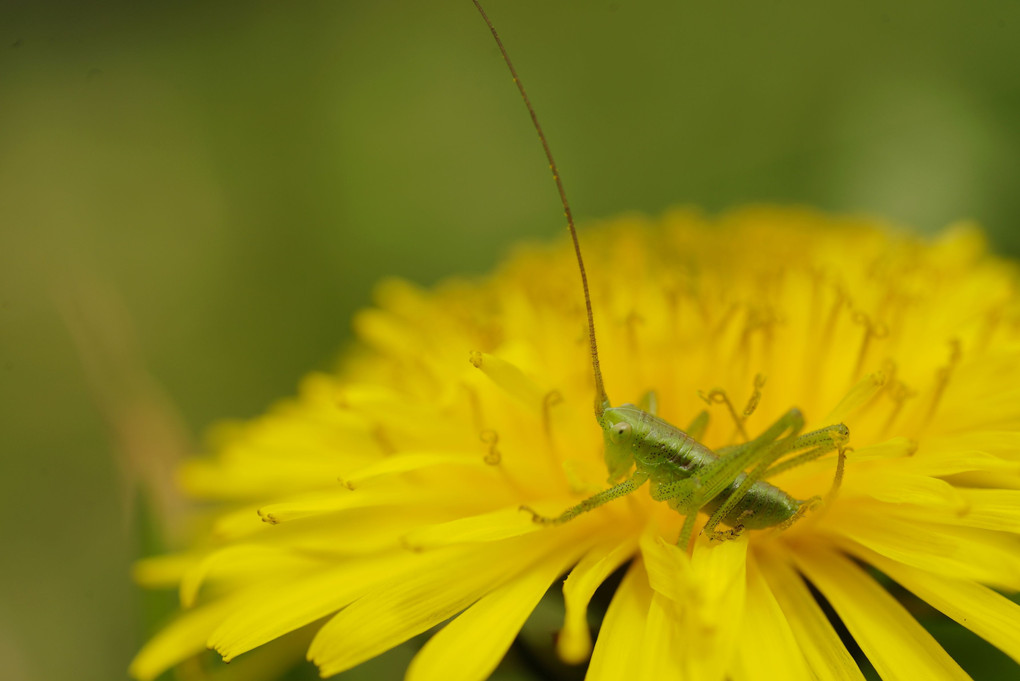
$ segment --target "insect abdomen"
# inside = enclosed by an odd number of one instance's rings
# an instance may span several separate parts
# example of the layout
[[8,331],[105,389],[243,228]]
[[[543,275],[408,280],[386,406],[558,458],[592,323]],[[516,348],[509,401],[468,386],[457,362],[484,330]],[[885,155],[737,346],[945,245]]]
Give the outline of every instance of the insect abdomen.
[[[726,517],[722,518],[723,523],[731,527],[739,524],[748,529],[761,529],[775,526],[795,515],[802,503],[781,489],[764,481],[758,481],[749,488],[746,494]],[[703,511],[714,512],[733,493],[746,477],[743,473],[734,479],[732,484],[703,507]]]

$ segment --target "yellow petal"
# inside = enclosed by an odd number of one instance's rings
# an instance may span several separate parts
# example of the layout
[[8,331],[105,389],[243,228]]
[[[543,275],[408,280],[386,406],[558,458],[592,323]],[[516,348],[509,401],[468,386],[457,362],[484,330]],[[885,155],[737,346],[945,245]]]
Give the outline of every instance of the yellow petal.
[[413,530],[403,537],[404,544],[409,548],[417,550],[461,543],[476,542],[490,542],[509,538],[542,530],[543,528],[534,522],[530,514],[523,512],[516,506],[512,508],[502,509],[484,514],[462,518]]
[[906,506],[898,507],[895,512],[897,516],[914,520],[932,522],[1004,532],[1020,533],[1020,491],[1015,490],[955,488],[961,502],[960,507]]
[[568,546],[572,539],[557,532],[540,532],[523,537],[490,544],[447,547],[419,554],[421,561],[413,570],[406,570],[396,578],[366,593],[358,600],[337,614],[321,628],[309,648],[308,656],[319,668],[324,677],[346,670],[426,630],[462,610],[536,561],[560,543]]
[[864,676],[800,576],[779,555],[769,555],[758,563],[774,596],[785,614],[802,652],[818,681],[864,681]]
[[406,681],[483,681],[491,674],[507,651],[526,620],[553,582],[576,556],[575,550],[546,559],[485,596],[458,616],[430,639],[413,660],[406,675]]
[[674,601],[682,601],[687,588],[693,588],[693,577],[691,573],[690,559],[684,551],[669,544],[663,539],[647,531],[641,538],[641,550],[650,586],[657,592]]
[[735,662],[730,672],[733,681],[754,681],[760,678],[762,669],[767,670],[770,677],[787,681],[810,681],[814,679],[809,669],[798,641],[781,607],[756,565],[756,561],[751,559],[747,575],[747,594],[743,625],[744,630],[753,634],[742,638],[737,650]]
[[237,573],[273,572],[280,576],[307,569],[316,565],[318,561],[308,556],[296,554],[267,546],[238,544],[226,547],[208,555],[185,571],[181,579],[179,589],[181,603],[184,608],[191,608],[194,604],[199,590],[204,581],[212,574],[226,574],[236,577]]
[[475,351],[470,354],[470,363],[480,370],[498,386],[516,399],[524,406],[537,414],[542,406],[544,396],[546,392],[540,388],[515,365],[502,359],[486,353]]
[[382,353],[409,354],[420,350],[420,341],[414,333],[410,333],[405,321],[390,312],[376,309],[364,309],[357,312],[353,319],[352,324],[359,339]]
[[1001,456],[1012,460],[1015,465],[1017,458],[1017,452],[1020,452],[1020,431],[985,430],[983,431],[968,431],[959,434],[943,435],[925,439],[925,450],[937,454],[958,452],[975,451],[984,452],[997,457]]
[[681,622],[676,616],[675,602],[658,592],[653,592],[643,636],[640,641],[637,658],[637,663],[631,673],[636,679],[670,679],[697,678],[707,681],[713,677],[685,676],[684,671],[683,656],[685,652],[682,635]]
[[988,488],[997,489],[1020,490],[1020,475],[1004,472],[972,471],[952,476],[952,483],[962,488]]
[[711,680],[723,678],[727,672],[740,636],[746,586],[746,565],[747,535],[735,540],[713,543],[700,536],[690,559],[686,552],[658,537],[641,540],[641,546],[652,588],[672,604],[673,618],[682,633],[676,643],[675,657],[680,661],[684,678]]
[[713,544],[703,537],[699,537],[691,561],[693,587],[687,591],[685,601],[676,606],[681,615],[680,630],[683,634],[683,646],[679,657],[685,670],[684,679],[722,679],[728,669],[740,639],[746,590],[746,571],[748,538],[746,534],[738,539]]
[[314,632],[315,625],[313,624],[273,641],[228,664],[197,664],[193,666],[186,665],[173,677],[174,681],[279,681],[292,672],[296,661],[301,660]]
[[870,551],[859,555],[894,580],[945,614],[991,643],[1020,663],[1020,605],[986,587],[971,581],[942,577],[889,560]]
[[564,625],[556,641],[558,656],[569,664],[581,664],[591,653],[591,639],[587,615],[587,607],[598,586],[635,553],[637,543],[634,537],[622,540],[618,538],[601,543],[589,551],[573,569],[563,584],[563,593],[565,605]]
[[830,550],[805,546],[793,553],[798,566],[831,604],[884,681],[946,680],[969,681],[969,677],[909,613],[871,577],[849,560]]
[[129,674],[140,681],[149,681],[156,678],[165,670],[206,649],[206,640],[209,634],[243,599],[242,594],[233,597],[221,599],[183,613],[162,629],[144,646],[130,663]]
[[918,445],[917,441],[904,437],[897,437],[886,441],[865,446],[853,450],[848,456],[848,461],[857,462],[894,459],[912,456],[916,452]]
[[149,588],[159,588],[172,587],[178,584],[185,572],[197,562],[201,560],[201,554],[195,553],[180,553],[146,558],[136,561],[132,567],[132,576],[136,583]]
[[[185,462],[178,471],[179,484],[195,497],[213,499],[235,499],[241,501],[255,500],[269,496],[290,494],[331,485],[336,479],[337,463],[331,460],[303,460],[297,456],[289,456],[285,466],[278,465],[279,459],[262,456],[252,456],[245,450],[245,456],[236,461],[230,461],[223,458],[214,460],[198,459]],[[349,466],[358,465],[356,459],[344,462]]]
[[909,504],[937,508],[946,508],[963,513],[968,507],[968,503],[954,486],[941,479],[922,475],[886,473],[880,476],[873,476],[864,484],[854,485],[855,489],[863,490],[870,496],[881,501],[893,504]]
[[482,456],[472,456],[467,454],[434,453],[428,452],[417,452],[413,453],[403,453],[385,458],[369,466],[343,477],[343,483],[347,488],[352,490],[359,487],[367,481],[386,476],[410,472],[425,468],[441,466],[471,466],[482,468],[486,466]]
[[407,573],[421,567],[424,561],[406,551],[397,550],[389,553],[342,562],[331,568],[279,581],[267,581],[249,594],[242,607],[238,607],[208,636],[208,646],[220,653],[226,661],[291,631],[337,611],[379,584],[398,575]]
[[640,560],[636,560],[622,581],[611,601],[595,644],[585,681],[616,681],[634,677],[633,673],[640,661],[639,657],[645,634],[647,620],[653,592],[648,584],[647,575]]
[[1014,490],[979,489],[961,489],[961,495],[968,505],[967,513],[959,521],[968,526],[1009,532],[1020,533],[1020,491]]
[[335,490],[312,492],[262,506],[258,510],[258,515],[269,524],[281,523],[323,514],[334,513],[355,508],[361,508],[391,504],[420,502],[425,506],[429,499],[438,496],[436,490],[425,490],[418,488],[391,486],[352,491],[338,485]]
[[856,411],[867,404],[885,385],[887,378],[886,374],[882,372],[868,374],[852,387],[837,405],[824,420],[827,423],[840,423]]
[[926,448],[918,453],[909,463],[909,470],[932,476],[945,476],[973,472],[989,472],[997,474],[1015,475],[1020,472],[1020,463],[988,452],[976,449],[970,445],[954,450],[946,450],[930,451]]
[[259,506],[248,505],[221,513],[213,523],[212,534],[217,541],[229,541],[252,535],[267,530],[267,525],[258,515]]
[[329,556],[350,558],[355,555],[364,554],[401,547],[401,536],[418,527],[446,521],[460,514],[462,509],[446,505],[432,504],[409,513],[407,506],[386,506],[356,509],[339,517],[327,515],[268,527],[268,532],[258,538],[262,543],[298,553],[305,553],[320,557]]
[[897,507],[891,504],[884,514],[881,506],[848,502],[833,507],[827,522],[838,523],[840,535],[834,535],[834,541],[845,547],[852,547],[854,542],[847,542],[845,538],[851,539],[889,558],[944,576],[972,580],[1011,590],[1020,589],[1020,538],[1002,533],[929,523],[896,515]]

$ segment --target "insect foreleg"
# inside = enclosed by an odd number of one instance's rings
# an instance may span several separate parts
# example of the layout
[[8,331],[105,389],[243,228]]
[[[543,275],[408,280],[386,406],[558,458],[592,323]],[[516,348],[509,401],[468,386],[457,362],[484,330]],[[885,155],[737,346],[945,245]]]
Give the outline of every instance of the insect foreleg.
[[542,516],[528,506],[521,505],[520,509],[531,513],[534,522],[545,525],[555,525],[564,523],[583,513],[587,512],[618,498],[626,495],[636,490],[648,480],[648,474],[636,471],[630,478],[610,488],[585,499],[576,505],[568,509],[558,516],[552,517]]

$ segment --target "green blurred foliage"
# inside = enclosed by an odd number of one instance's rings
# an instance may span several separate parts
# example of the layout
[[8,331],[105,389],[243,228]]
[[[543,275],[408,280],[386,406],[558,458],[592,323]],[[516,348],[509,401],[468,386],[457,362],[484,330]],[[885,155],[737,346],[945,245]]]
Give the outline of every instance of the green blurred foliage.
[[[8,679],[119,679],[144,635],[141,599],[128,580],[130,561],[143,549],[129,468],[111,440],[110,414],[88,381],[66,317],[78,308],[119,356],[117,337],[136,334],[134,368],[146,366],[179,410],[185,432],[198,433],[219,418],[253,416],[313,368],[328,366],[347,337],[352,311],[369,303],[372,282],[393,273],[427,284],[447,274],[484,272],[517,240],[560,236],[561,211],[535,136],[490,37],[469,2],[347,2],[118,3],[9,1],[0,8],[0,462],[0,515],[5,519],[0,608],[0,656]],[[1003,252],[1020,252],[1020,130],[1020,5],[1015,0],[822,3],[800,0],[722,2],[489,0],[488,6],[535,102],[580,218],[694,203],[713,211],[744,202],[808,203],[832,211],[873,213],[928,231],[963,217],[980,220]],[[116,309],[107,325],[95,309]]]

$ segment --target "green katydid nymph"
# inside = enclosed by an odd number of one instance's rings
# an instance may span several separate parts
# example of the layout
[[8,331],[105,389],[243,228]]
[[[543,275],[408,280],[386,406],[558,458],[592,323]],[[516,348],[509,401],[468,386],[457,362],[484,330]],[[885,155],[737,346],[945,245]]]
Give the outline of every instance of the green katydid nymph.
[[[611,486],[553,517],[544,517],[525,505],[520,508],[531,513],[536,524],[558,525],[632,492],[649,482],[652,499],[664,502],[685,517],[677,545],[688,547],[699,511],[710,515],[701,532],[713,539],[730,539],[745,529],[787,528],[824,500],[818,495],[802,501],[765,481],[770,477],[836,451],[837,455],[836,473],[826,500],[834,497],[842,478],[850,430],[843,424],[836,424],[803,434],[804,418],[799,410],[793,407],[759,435],[740,443],[712,450],[699,442],[708,425],[708,412],[701,412],[685,431],[656,416],[654,393],[649,393],[639,406],[629,404],[613,407],[606,392],[601,371],[589,287],[578,238],[566,194],[548,144],[534,110],[498,33],[477,0],[472,0],[490,30],[528,110],[549,163],[564,210],[579,269],[586,309],[589,346],[595,382],[595,416],[604,438],[605,456]],[[730,530],[717,530],[719,524],[730,526]]]

